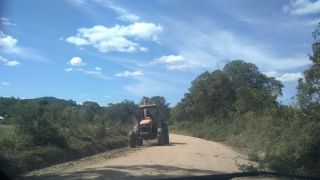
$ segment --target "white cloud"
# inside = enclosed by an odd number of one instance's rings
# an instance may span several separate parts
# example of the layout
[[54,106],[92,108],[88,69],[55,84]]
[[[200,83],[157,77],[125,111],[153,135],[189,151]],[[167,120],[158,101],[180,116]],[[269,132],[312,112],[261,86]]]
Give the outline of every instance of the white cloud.
[[44,62],[48,62],[49,60],[44,57],[43,56],[40,52],[34,49],[23,47],[21,47],[17,46],[17,42],[19,41],[11,36],[4,34],[1,30],[0,32],[0,51],[7,54],[14,54],[26,59],[36,60]]
[[73,68],[69,67],[70,68],[65,68],[64,71],[69,72],[73,70]]
[[277,78],[281,81],[284,82],[296,81],[301,78],[303,78],[303,77],[302,73],[285,73],[283,74],[279,77]]
[[121,14],[118,19],[122,20],[123,21],[134,21],[132,22],[137,21],[140,19],[139,16],[137,16],[133,14]]
[[18,41],[18,40],[14,38],[11,36],[4,34],[1,30],[0,32],[0,49],[7,50],[11,50],[16,47],[16,45]]
[[50,60],[45,57],[44,56],[41,52],[35,49],[23,47],[16,46],[15,48],[11,49],[11,51],[7,51],[7,53],[12,54],[14,54],[24,59],[27,59],[35,61],[44,62],[50,62]]
[[90,74],[95,75],[102,74],[102,72],[98,70],[85,70],[84,73],[86,74]]
[[67,42],[77,45],[77,46],[88,45],[90,44],[87,40],[82,38],[76,37],[68,37],[66,40]]
[[11,83],[3,81],[2,83],[1,81],[1,85],[4,86],[10,86],[11,84]]
[[7,26],[15,26],[17,25],[11,22],[10,21],[9,19],[4,17],[0,17],[0,25]]
[[140,49],[139,50],[143,52],[147,52],[148,50],[148,48],[144,47],[140,47]]
[[73,57],[68,63],[71,67],[65,68],[64,71],[67,72],[76,71],[81,72],[86,75],[92,75],[99,78],[104,79],[110,79],[107,75],[103,74],[102,69],[101,67],[96,67],[93,69],[89,69],[84,67],[87,65],[85,62],[84,63],[80,57]]
[[191,63],[184,58],[184,56],[180,55],[165,55],[160,57],[155,59],[156,60],[151,61],[151,64],[165,64],[167,68],[167,69],[172,70],[178,70],[190,68],[195,67]]
[[166,56],[162,56],[158,58],[153,62],[156,63],[162,63],[169,64],[173,64],[185,61],[184,57],[180,55],[168,55]]
[[86,63],[82,61],[83,60],[79,57],[74,57],[72,58],[71,58],[70,62],[67,64],[71,64],[69,65],[77,67],[86,66]]
[[5,64],[8,66],[16,66],[20,65],[20,62],[13,60],[14,61],[9,61]]
[[89,75],[91,75],[98,78],[108,80],[111,78],[100,70],[97,70],[96,68],[92,70],[81,70],[84,74]]
[[122,31],[123,36],[130,36],[137,37],[143,39],[150,39],[150,38],[155,41],[156,41],[158,33],[162,32],[163,30],[162,26],[152,23],[142,22],[138,22],[122,28],[123,33]]
[[129,72],[131,71],[125,71],[123,72],[122,72],[114,74],[114,76],[119,77],[127,77],[132,76],[130,77],[142,76],[145,74],[140,71],[135,71]]
[[[86,64],[82,62],[81,58],[77,57],[73,57],[68,64],[72,66],[64,69],[65,72],[71,72],[73,71],[80,72],[86,75],[91,75],[95,77],[108,80],[110,77],[103,73],[101,67],[96,67],[93,69],[87,69],[84,67]],[[74,59],[72,63],[71,60],[73,59]],[[82,65],[79,65],[80,64]]]
[[316,14],[320,13],[320,0],[310,1],[312,0],[293,0],[295,1],[290,1],[290,4],[286,5],[283,7],[283,11],[286,13],[289,13],[295,15],[301,15]]
[[114,4],[109,1],[101,1],[104,2],[104,5],[113,10],[120,15],[119,16],[117,19],[127,22],[135,22],[140,20],[140,17],[134,14],[130,13],[125,9],[124,8]]
[[90,45],[95,48],[102,52],[116,51],[121,52],[126,52],[145,51],[148,49],[140,46],[136,41],[140,39],[147,40],[151,40],[156,41],[158,38],[158,34],[163,31],[162,25],[157,25],[153,23],[139,22],[128,25],[129,26],[116,25],[112,27],[106,27],[101,25],[97,25],[91,28],[82,28],[78,29],[78,32],[76,36],[67,37],[66,41],[77,46],[83,46]]
[[16,66],[20,65],[20,62],[15,60],[9,60],[1,56],[0,57],[0,64],[2,64],[8,66],[13,66],[11,67]]
[[267,72],[264,72],[264,74],[268,77],[274,77],[278,80],[284,82],[289,82],[296,81],[301,78],[303,78],[303,74],[299,72],[297,73],[285,73],[281,74],[276,72],[277,71],[271,71]]
[[276,77],[280,74],[275,71],[269,71],[267,72],[263,72],[263,74],[264,74],[268,77]]
[[[166,38],[164,43],[170,44],[173,49],[185,58],[186,63],[182,67],[188,67],[191,69],[200,68],[203,70],[209,70],[215,68],[222,68],[217,66],[217,64],[231,60],[240,59],[256,64],[260,68],[266,69],[285,70],[302,67],[311,64],[305,52],[297,53],[292,53],[288,56],[280,56],[278,51],[274,51],[271,46],[267,44],[263,44],[259,41],[254,40],[242,37],[227,30],[218,28],[217,26],[211,25],[205,28],[201,26],[197,27],[189,27],[191,25],[180,22],[171,22],[173,27],[175,27],[174,31],[177,31],[174,36],[170,36]],[[204,33],[203,29],[210,29],[210,32],[206,31]]]
[[77,6],[79,6],[86,9],[88,11],[91,4],[95,3],[100,6],[104,6],[107,8],[112,10],[119,15],[117,18],[119,20],[127,22],[135,22],[140,20],[140,18],[139,16],[129,12],[124,8],[108,0],[90,0],[92,1],[84,0],[67,0],[71,3]]

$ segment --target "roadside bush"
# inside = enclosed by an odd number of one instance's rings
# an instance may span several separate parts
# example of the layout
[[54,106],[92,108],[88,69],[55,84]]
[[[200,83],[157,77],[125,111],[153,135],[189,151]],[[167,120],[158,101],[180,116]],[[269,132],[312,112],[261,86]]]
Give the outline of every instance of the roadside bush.
[[0,152],[0,170],[10,178],[14,179],[18,177],[19,177],[20,172],[19,170],[13,162],[2,154]]

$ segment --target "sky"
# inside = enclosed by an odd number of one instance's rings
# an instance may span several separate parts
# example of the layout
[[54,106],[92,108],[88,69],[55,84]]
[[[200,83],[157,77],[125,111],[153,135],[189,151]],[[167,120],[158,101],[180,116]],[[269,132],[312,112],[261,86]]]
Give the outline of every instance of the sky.
[[79,103],[86,101],[94,101],[102,105],[120,102],[125,99],[138,101],[144,96],[164,96],[173,107],[181,99],[191,86],[191,81],[202,72],[220,69],[227,63],[238,58],[256,64],[261,72],[270,77],[274,77],[284,83],[283,96],[278,100],[282,103],[290,104],[296,92],[297,79],[302,78],[302,72],[311,64],[308,59],[313,41],[311,33],[320,21],[320,0],[292,0],[284,1],[273,0],[267,1],[245,0],[203,1],[189,0],[152,0],[148,1],[136,0],[57,0],[53,1],[33,0],[0,0],[1,9],[0,14],[0,96],[26,98],[33,98],[47,96],[73,100]]

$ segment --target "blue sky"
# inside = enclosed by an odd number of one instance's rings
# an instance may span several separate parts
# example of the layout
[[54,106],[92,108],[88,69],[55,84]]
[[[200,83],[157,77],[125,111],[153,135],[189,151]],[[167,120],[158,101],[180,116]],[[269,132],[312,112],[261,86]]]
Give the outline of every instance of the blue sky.
[[57,0],[53,1],[33,0],[20,1],[16,0],[1,0],[0,67],[0,96],[11,96],[23,98],[30,98],[48,96],[74,100],[80,103],[87,100],[95,101],[103,105],[119,102],[125,99],[137,101],[143,96],[150,96],[159,95],[164,96],[171,105],[175,105],[183,96],[190,86],[193,79],[202,72],[206,70],[211,71],[221,68],[230,61],[236,59],[242,59],[256,64],[263,73],[281,80],[285,86],[283,91],[284,96],[279,100],[284,103],[290,103],[291,97],[295,95],[297,80],[309,63],[308,56],[311,52],[311,45],[313,40],[310,34],[320,20],[320,1],[303,0],[281,1],[276,0],[266,1],[247,0],[239,1],[235,0],[215,1],[163,0],[143,1],[121,0],[117,1],[97,0]]

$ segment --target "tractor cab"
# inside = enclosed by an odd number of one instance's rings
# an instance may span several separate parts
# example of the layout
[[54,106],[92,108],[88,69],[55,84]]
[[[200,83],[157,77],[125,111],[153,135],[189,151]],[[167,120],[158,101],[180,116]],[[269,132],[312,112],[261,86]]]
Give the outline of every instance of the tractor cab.
[[139,121],[139,125],[148,124],[152,124],[156,122],[158,117],[158,110],[156,105],[154,104],[150,105],[141,105],[140,108],[139,119],[138,117]]
[[146,104],[145,100],[144,99],[144,104],[140,106],[140,111],[138,121],[138,127],[139,133],[143,139],[152,139],[156,137],[157,133],[157,129],[159,128],[158,117],[158,109],[156,105],[154,104]]

